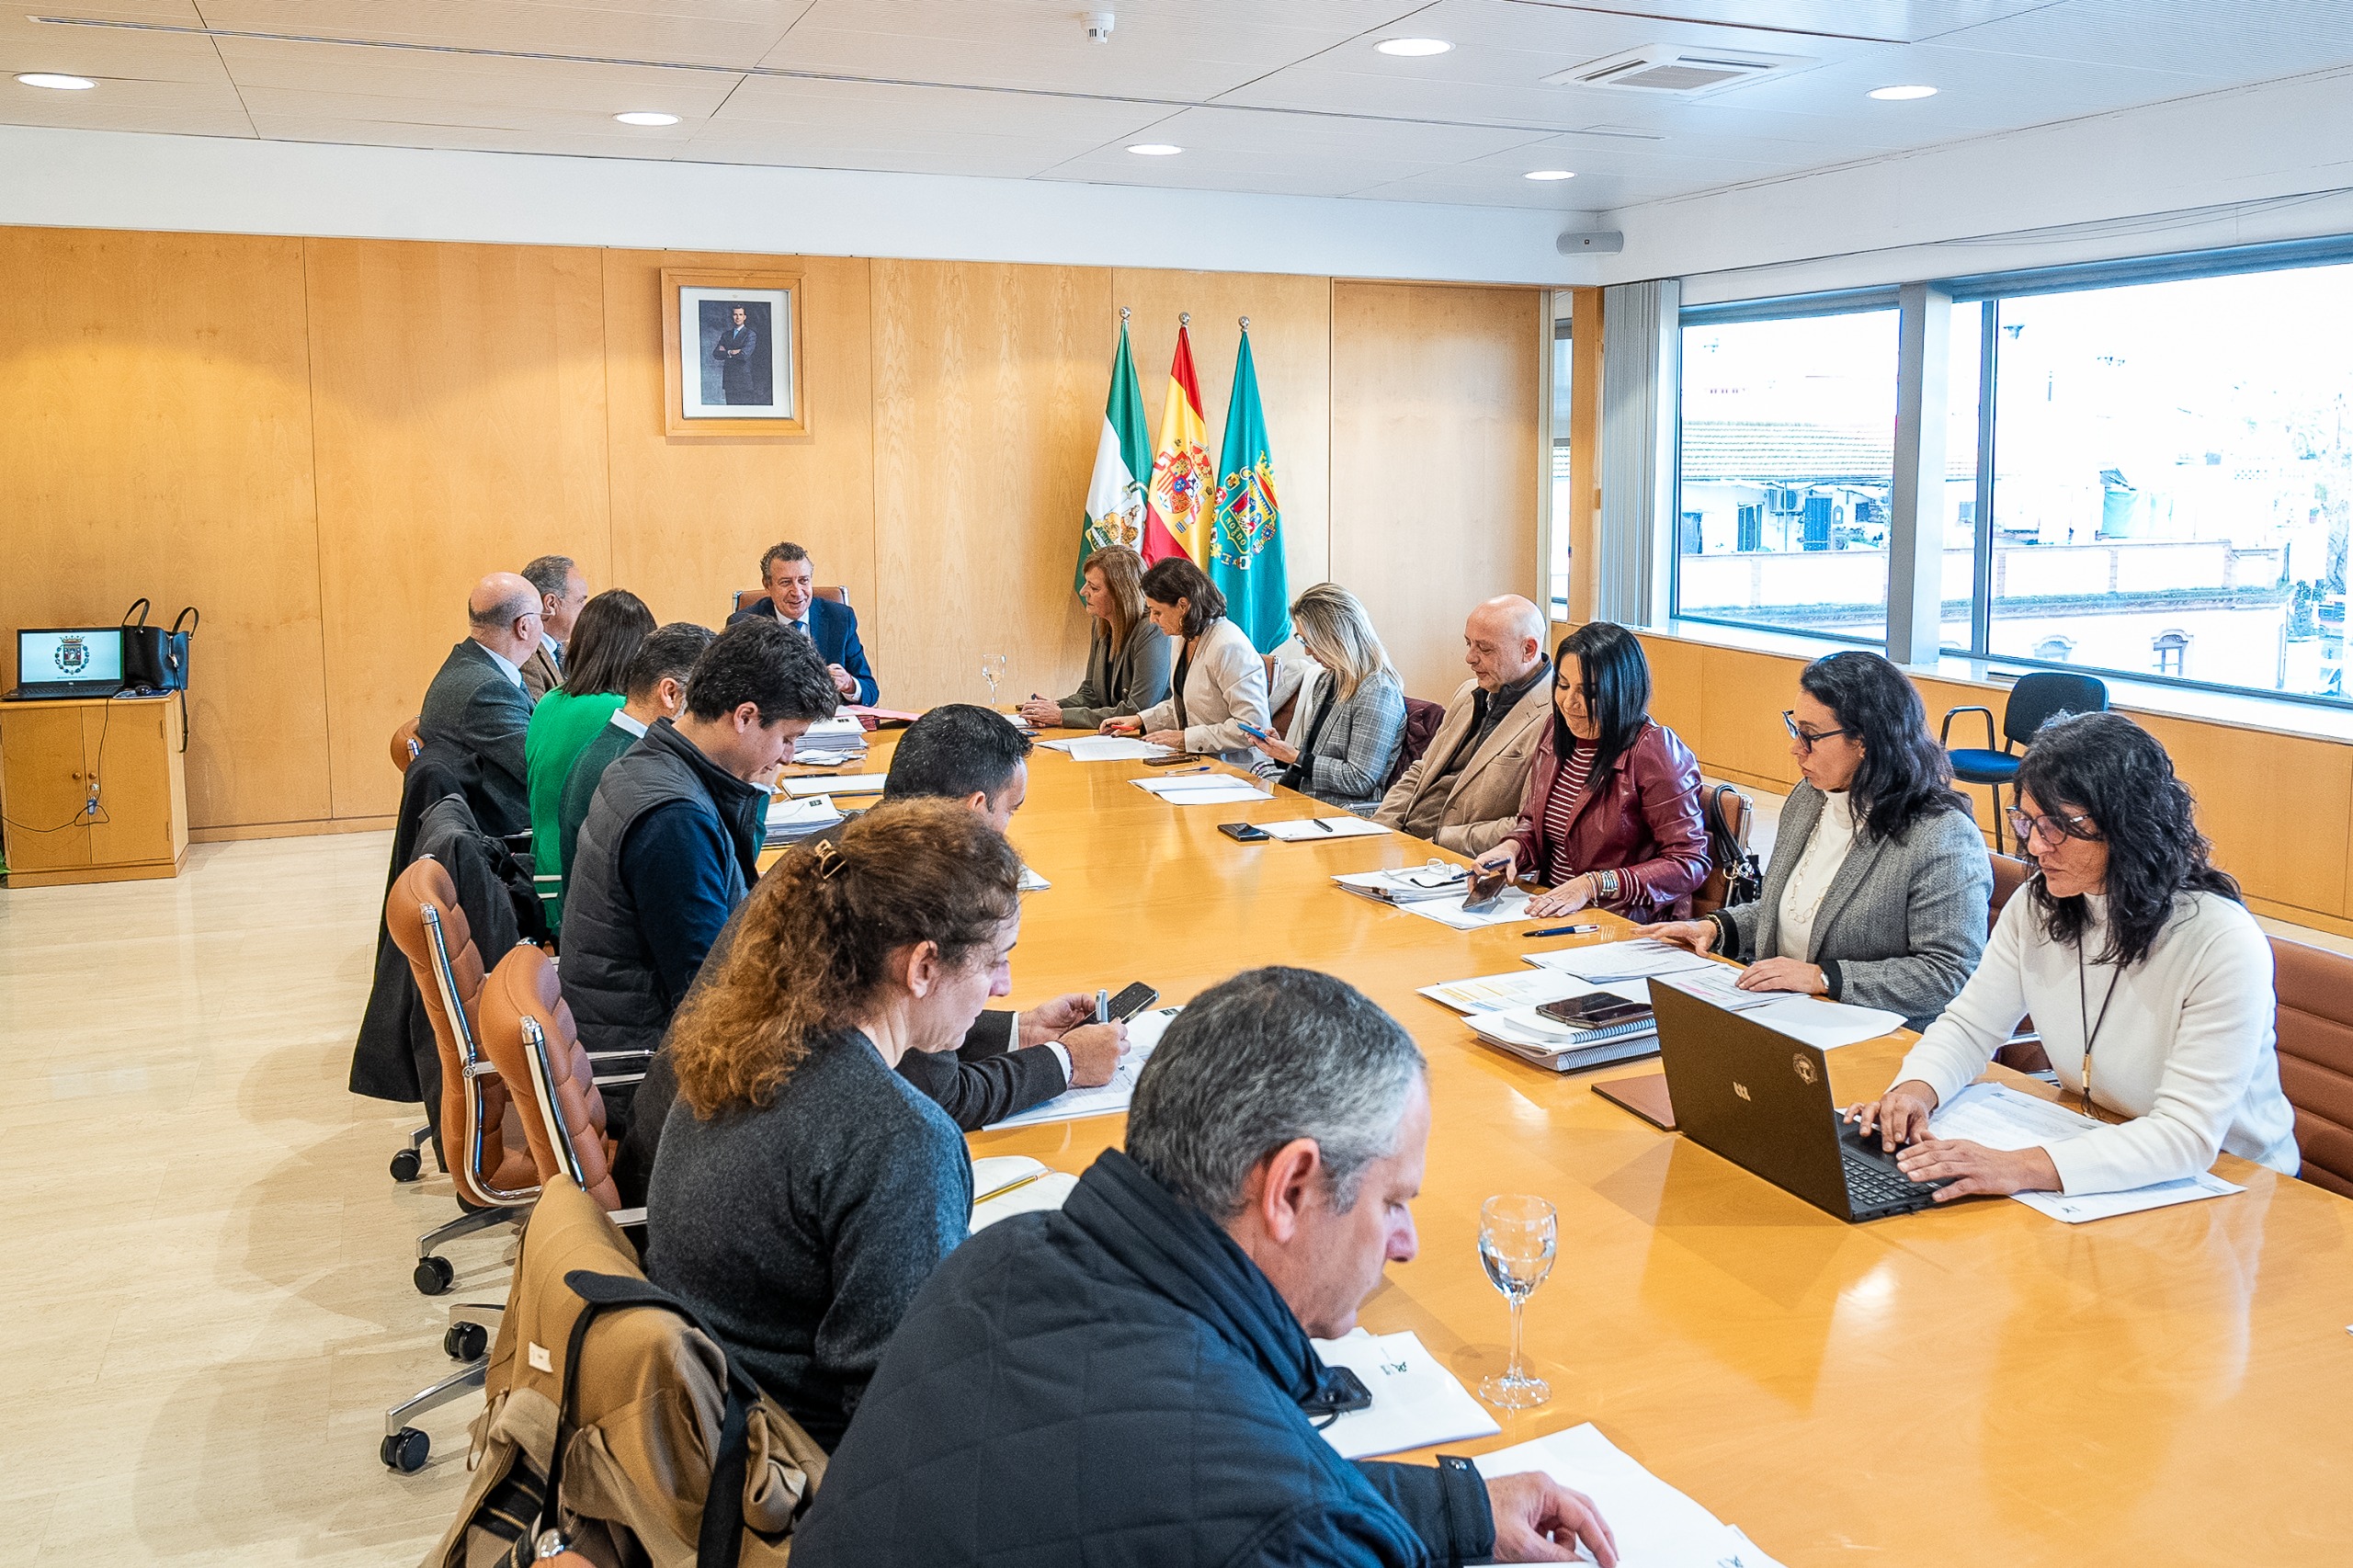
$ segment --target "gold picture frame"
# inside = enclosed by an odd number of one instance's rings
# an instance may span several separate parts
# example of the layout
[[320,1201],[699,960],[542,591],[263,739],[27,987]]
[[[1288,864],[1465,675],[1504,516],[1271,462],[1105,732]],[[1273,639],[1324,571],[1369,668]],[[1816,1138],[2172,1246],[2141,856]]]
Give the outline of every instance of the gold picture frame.
[[665,371],[664,430],[668,437],[807,438],[811,432],[802,352],[803,275],[777,269],[664,268],[660,272]]

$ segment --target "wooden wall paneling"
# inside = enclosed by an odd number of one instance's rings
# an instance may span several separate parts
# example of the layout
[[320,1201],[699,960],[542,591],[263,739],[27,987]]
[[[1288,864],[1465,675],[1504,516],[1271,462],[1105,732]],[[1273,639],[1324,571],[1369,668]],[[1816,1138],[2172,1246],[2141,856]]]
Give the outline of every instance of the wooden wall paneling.
[[2347,905],[2348,818],[2353,818],[2353,749],[2337,743],[2132,711],[2129,715],[2164,744],[2178,775],[2196,796],[2198,824],[2211,841],[2214,862],[2241,880],[2250,892],[2274,903],[2340,916],[2353,914]]
[[[1676,732],[1704,763],[1706,756],[1702,695],[1703,661],[1699,648],[1672,640],[1643,636],[1642,640],[1651,666],[1654,690],[1651,710],[1654,719]],[[1558,623],[1554,627],[1553,646],[1574,627]]]
[[1338,281],[1332,288],[1332,576],[1363,597],[1411,694],[1442,700],[1460,682],[1462,620],[1473,604],[1506,591],[1539,598],[1537,518],[1539,398],[1542,290]]
[[877,634],[868,639],[885,702],[901,707],[988,699],[977,662],[983,652],[1010,656],[1003,701],[1038,691],[1061,696],[1083,666],[1088,621],[1071,588],[1086,493],[1099,430],[1117,321],[1109,269],[878,259],[871,264]]
[[[759,556],[773,543],[789,539],[810,549],[819,582],[845,585],[870,644],[877,627],[869,264],[865,259],[616,250],[602,254],[612,529],[611,584],[639,593],[661,621],[691,620],[719,629],[737,589],[757,586]],[[663,305],[658,273],[664,267],[781,267],[801,272],[801,385],[809,404],[811,434],[804,437],[670,437],[664,434]]]
[[[151,597],[162,622],[192,602],[204,617],[192,650],[187,794],[197,826],[297,821],[330,815],[301,242],[294,239],[0,227],[0,624],[113,624],[134,597]],[[0,670],[14,684],[15,642],[0,647]]]
[[465,597],[479,576],[554,551],[577,559],[594,591],[612,585],[601,256],[593,249],[310,239],[306,244],[317,446],[318,510],[335,814],[378,815],[395,807],[399,782],[384,750],[391,729],[416,710],[426,687],[453,643],[466,635]]
[[[1121,268],[1113,273],[1114,304],[1131,308],[1131,336],[1150,431],[1156,441],[1181,312],[1191,312],[1190,335],[1211,457],[1220,460],[1242,317],[1247,314],[1281,511],[1288,581],[1291,594],[1330,576],[1331,280],[1324,277]],[[1108,331],[1100,377],[1107,381],[1117,328],[1116,309]]]

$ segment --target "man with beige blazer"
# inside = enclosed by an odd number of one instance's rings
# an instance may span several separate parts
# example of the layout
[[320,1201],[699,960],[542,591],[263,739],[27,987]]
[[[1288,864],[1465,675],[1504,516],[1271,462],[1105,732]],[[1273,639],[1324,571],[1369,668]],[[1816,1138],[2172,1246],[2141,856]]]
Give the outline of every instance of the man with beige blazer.
[[1465,626],[1465,662],[1474,674],[1450,699],[1443,721],[1427,750],[1392,786],[1374,815],[1374,821],[1464,855],[1477,856],[1510,835],[1518,821],[1530,764],[1552,714],[1552,662],[1542,650],[1545,623],[1540,611],[1529,599],[1515,595],[1491,599],[1473,609]]

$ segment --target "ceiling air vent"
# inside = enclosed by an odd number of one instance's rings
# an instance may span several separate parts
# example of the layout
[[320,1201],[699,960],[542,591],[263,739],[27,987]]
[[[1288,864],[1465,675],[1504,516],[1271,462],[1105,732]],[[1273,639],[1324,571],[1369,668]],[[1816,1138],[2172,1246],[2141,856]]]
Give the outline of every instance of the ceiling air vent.
[[1798,57],[1723,51],[1699,47],[1653,46],[1596,61],[1541,78],[1548,85],[1579,85],[1689,97],[1708,95],[1768,75],[1782,74],[1813,62]]

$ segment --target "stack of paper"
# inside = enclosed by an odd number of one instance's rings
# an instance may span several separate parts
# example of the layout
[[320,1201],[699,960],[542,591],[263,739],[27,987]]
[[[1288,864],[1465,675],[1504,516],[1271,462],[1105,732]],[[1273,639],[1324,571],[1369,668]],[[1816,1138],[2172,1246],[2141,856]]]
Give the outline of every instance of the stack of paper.
[[[1598,987],[1578,976],[1549,969],[1531,969],[1502,974],[1478,977],[1420,988],[1419,994],[1456,1011],[1467,1014],[1483,1014],[1561,1000]],[[1647,1000],[1647,994],[1628,999]]]
[[1576,947],[1522,955],[1525,962],[1576,975],[1595,983],[1634,979],[1722,967],[1713,960],[1654,938],[1636,939]]
[[844,814],[825,793],[801,798],[771,799],[767,811],[764,845],[771,846],[794,843],[815,835],[844,821]]
[[821,794],[850,795],[879,793],[884,789],[887,774],[863,774],[859,775],[835,775],[787,778],[782,781],[784,790],[794,798],[805,798]]
[[1612,1532],[1621,1568],[1780,1568],[1775,1561],[1754,1545],[1736,1527],[1724,1524],[1688,1496],[1656,1478],[1587,1424],[1525,1444],[1479,1456],[1473,1462],[1487,1480],[1535,1471],[1588,1496]]
[[1414,1333],[1403,1332],[1376,1337],[1360,1327],[1341,1339],[1313,1341],[1324,1364],[1355,1370],[1372,1395],[1371,1406],[1341,1415],[1322,1429],[1324,1437],[1343,1459],[1354,1460],[1497,1434],[1501,1427],[1455,1377],[1431,1357]]
[[1272,798],[1271,792],[1247,779],[1222,773],[1201,773],[1131,779],[1131,783],[1172,805],[1223,804],[1265,801]]
[[992,1126],[1002,1129],[1102,1115],[1124,1114],[1133,1096],[1136,1079],[1167,1027],[1181,1009],[1172,1006],[1141,1013],[1128,1022],[1130,1050],[1108,1083],[1097,1087],[1067,1089],[1062,1096]]
[[1431,873],[1390,870],[1336,876],[1334,881],[1347,891],[1392,903],[1401,909],[1460,930],[1472,930],[1491,926],[1525,920],[1529,894],[1517,888],[1506,889],[1492,907],[1481,914],[1465,913],[1466,895],[1461,879],[1435,890],[1415,884],[1413,878],[1436,875]]
[[[1978,1084],[1968,1085],[1938,1108],[1930,1119],[1932,1137],[1965,1139],[1996,1150],[2009,1151],[2052,1143],[2077,1136],[2102,1125],[2091,1118],[2004,1085]],[[2017,1200],[2064,1222],[2075,1223],[2242,1192],[2245,1188],[2209,1173],[2120,1192],[2075,1195],[2048,1192],[2022,1192],[2010,1195]]]
[[1270,837],[1280,841],[1314,843],[1342,838],[1381,835],[1391,833],[1389,828],[1355,815],[1337,815],[1257,824]]
[[1167,748],[1148,744],[1138,738],[1097,735],[1063,738],[1041,743],[1040,749],[1057,750],[1079,762],[1137,760],[1168,755]]
[[866,755],[867,747],[864,729],[856,717],[847,714],[841,714],[813,722],[805,733],[795,741],[792,760],[797,764],[813,767],[835,767]]

